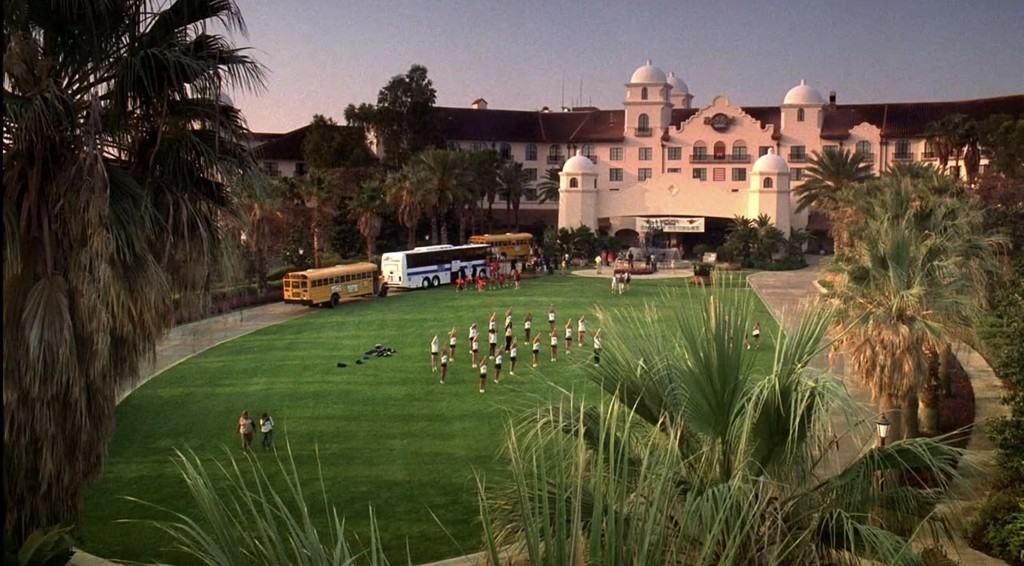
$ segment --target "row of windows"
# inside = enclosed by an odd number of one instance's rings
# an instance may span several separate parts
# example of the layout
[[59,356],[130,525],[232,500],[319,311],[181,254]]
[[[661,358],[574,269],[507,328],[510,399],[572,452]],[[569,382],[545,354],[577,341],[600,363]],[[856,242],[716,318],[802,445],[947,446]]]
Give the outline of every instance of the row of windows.
[[[748,153],[745,141],[737,139],[730,148],[722,141],[715,142],[711,147],[711,156],[716,159],[724,159],[728,153],[733,159],[748,159]],[[707,143],[698,139],[692,146],[694,160],[706,159],[709,155]],[[551,163],[564,161],[563,145],[549,145],[547,160]],[[789,148],[789,160],[807,160],[806,146],[796,145]],[[898,158],[910,156],[910,140],[897,140],[895,146],[895,154]],[[683,160],[682,146],[668,146],[666,158],[671,161]],[[536,161],[538,157],[538,145],[531,143],[525,146],[524,161]],[[609,152],[609,161],[620,161],[624,160],[624,147],[610,147]],[[872,149],[870,141],[858,141],[855,147],[855,151],[871,157]],[[597,156],[594,144],[583,144],[580,148],[581,154],[596,161]],[[643,161],[653,160],[653,148],[646,146],[638,148],[638,158]],[[499,153],[503,159],[512,159],[512,148],[510,143],[502,143],[499,147]],[[264,162],[264,171],[272,176],[280,176],[277,162]],[[482,151],[488,149],[488,144],[481,142],[474,142],[471,147],[473,151]],[[758,156],[766,155],[772,146],[758,146]],[[304,164],[300,162],[296,166],[296,175],[304,174]],[[838,149],[837,145],[824,145],[823,149]],[[925,155],[930,157],[934,154],[929,152],[930,143],[925,150]],[[458,143],[451,143],[450,148],[459,149]]]
[[[336,285],[347,282],[371,279],[375,275],[371,272],[352,274],[317,279],[310,282],[313,288]],[[301,282],[297,280],[292,280],[286,279],[283,285],[287,288],[294,287],[305,287],[305,282]]]
[[[731,170],[731,180],[735,182],[743,182],[747,181],[747,169],[743,167],[738,167]],[[624,170],[621,168],[609,168],[609,182],[623,182],[624,178]],[[708,181],[708,168],[698,167],[693,169],[692,178],[702,181]],[[722,182],[726,180],[726,168],[712,168],[712,180]],[[637,175],[639,181],[647,180],[653,176],[652,168],[638,168]],[[794,180],[802,180],[804,171],[800,168],[791,168],[791,178]],[[681,173],[683,169],[677,168],[668,168],[666,173]]]

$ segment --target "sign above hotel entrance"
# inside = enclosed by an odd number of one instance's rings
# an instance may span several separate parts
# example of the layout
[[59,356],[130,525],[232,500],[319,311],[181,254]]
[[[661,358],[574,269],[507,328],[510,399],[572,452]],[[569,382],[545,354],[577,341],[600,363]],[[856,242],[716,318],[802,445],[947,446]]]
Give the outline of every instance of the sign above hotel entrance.
[[664,217],[660,218],[644,218],[640,219],[640,231],[647,232],[655,230],[659,230],[666,233],[703,233],[705,230],[705,218],[701,217]]

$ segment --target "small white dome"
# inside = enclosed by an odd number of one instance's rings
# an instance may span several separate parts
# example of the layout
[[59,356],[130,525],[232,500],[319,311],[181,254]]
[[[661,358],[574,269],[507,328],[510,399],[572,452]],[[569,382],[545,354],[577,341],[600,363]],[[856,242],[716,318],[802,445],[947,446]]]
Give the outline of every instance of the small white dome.
[[651,84],[661,84],[666,83],[666,75],[660,68],[653,66],[652,61],[648,59],[645,64],[635,70],[630,79],[630,83]]
[[672,87],[671,93],[673,96],[678,95],[684,95],[689,94],[689,89],[685,82],[673,72],[669,72],[667,79],[667,81]]
[[788,174],[790,170],[788,165],[784,158],[776,154],[774,148],[769,148],[768,152],[756,160],[752,168],[752,173],[759,174],[779,174],[784,173]]
[[800,84],[790,89],[785,96],[783,103],[785,105],[825,105],[824,99],[818,91],[806,84],[806,80],[801,80]]
[[596,167],[590,159],[582,155],[581,151],[577,151],[576,155],[567,160],[562,167],[562,172],[572,174],[597,174]]

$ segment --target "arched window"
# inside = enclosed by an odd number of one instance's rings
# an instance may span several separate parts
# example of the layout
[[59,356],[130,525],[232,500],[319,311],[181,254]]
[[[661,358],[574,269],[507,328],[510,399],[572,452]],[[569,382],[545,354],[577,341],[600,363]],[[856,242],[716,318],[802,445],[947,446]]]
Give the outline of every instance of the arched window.
[[805,119],[805,111],[802,107],[797,110],[797,121],[802,123]]
[[595,157],[595,153],[593,144],[583,144],[581,151],[582,154],[593,161]]
[[698,162],[707,160],[707,150],[706,143],[702,141],[696,141],[693,146],[692,161]]
[[733,159],[738,160],[743,160],[747,158],[747,148],[745,142],[742,140],[738,140],[733,143],[732,148],[732,155]]
[[648,100],[648,88],[646,87],[642,87],[641,90],[641,97],[640,95],[641,100]]
[[856,145],[856,152],[865,155],[871,155],[871,143],[868,141],[858,141]]
[[530,143],[525,146],[525,161],[535,161],[537,158],[537,144]]
[[508,143],[502,143],[500,146],[500,155],[502,159],[507,160],[512,159],[512,146]]
[[714,159],[718,160],[722,160],[725,158],[726,150],[726,143],[719,141],[714,144],[713,149],[713,153]]
[[767,177],[763,179],[762,187],[766,189],[769,189],[773,187],[773,182],[772,178],[768,177]]
[[643,130],[650,130],[650,120],[648,114],[641,113],[638,117],[638,121],[637,125],[638,129]]
[[557,144],[549,146],[548,161],[547,159],[548,164],[560,164],[563,160],[563,156],[561,146]]
[[578,188],[578,179],[574,177],[570,179],[569,183],[569,187],[572,188]]

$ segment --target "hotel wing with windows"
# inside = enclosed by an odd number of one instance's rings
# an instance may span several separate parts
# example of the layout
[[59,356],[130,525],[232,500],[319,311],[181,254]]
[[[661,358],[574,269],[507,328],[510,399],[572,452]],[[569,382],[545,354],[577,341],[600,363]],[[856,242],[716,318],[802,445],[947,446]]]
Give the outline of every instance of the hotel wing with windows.
[[[808,224],[807,212],[796,213],[792,189],[800,185],[810,154],[828,147],[841,147],[864,154],[878,173],[895,163],[914,162],[935,163],[938,157],[924,137],[927,125],[947,115],[962,114],[974,120],[997,114],[1024,115],[1024,95],[953,102],[837,104],[834,92],[827,99],[804,81],[788,90],[779,106],[736,106],[725,96],[715,96],[707,106],[695,107],[688,86],[672,73],[667,74],[649,62],[635,70],[625,85],[624,109],[608,111],[590,107],[532,111],[488,109],[485,99],[476,99],[469,108],[437,107],[444,135],[451,148],[466,150],[495,149],[505,158],[521,162],[531,179],[544,179],[549,169],[557,169],[560,189],[557,202],[540,203],[531,191],[521,203],[520,214],[525,224],[539,221],[564,227],[586,226],[612,234],[625,243],[633,242],[646,229],[655,224],[667,232],[721,232],[733,216],[767,214],[781,230],[817,227]],[[950,158],[950,175],[963,175],[959,166]],[[982,155],[981,171],[988,165]]]

